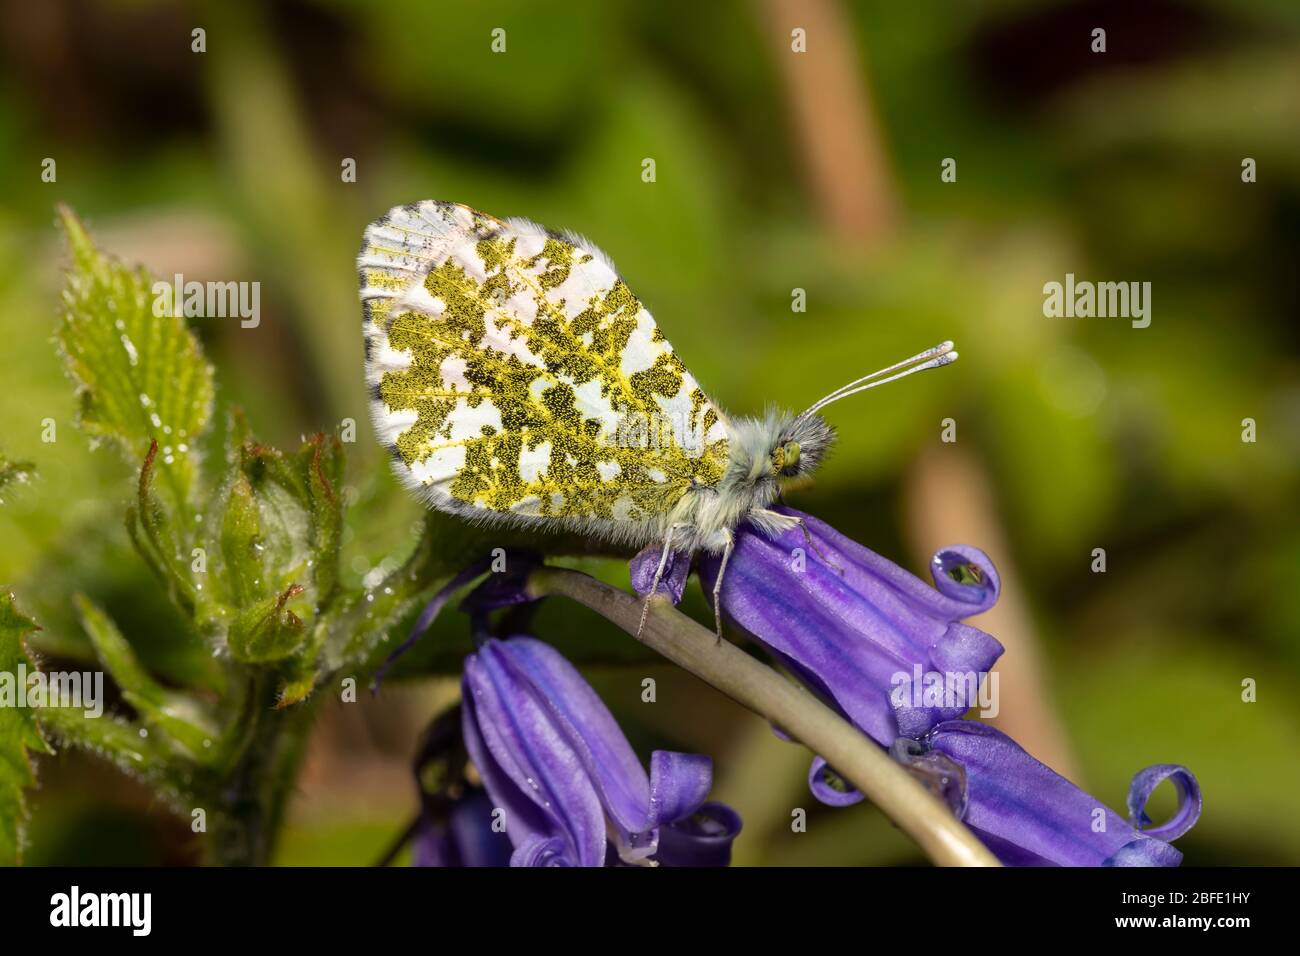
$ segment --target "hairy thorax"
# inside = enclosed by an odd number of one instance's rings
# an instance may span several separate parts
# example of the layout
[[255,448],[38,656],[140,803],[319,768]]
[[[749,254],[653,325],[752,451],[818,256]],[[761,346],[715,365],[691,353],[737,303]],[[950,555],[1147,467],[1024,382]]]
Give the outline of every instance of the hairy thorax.
[[[684,494],[677,506],[664,516],[658,530],[665,537],[671,526],[674,549],[690,551],[700,550],[715,554],[725,551],[736,527],[746,521],[759,531],[774,536],[789,528],[792,520],[769,508],[779,498],[782,480],[807,473],[821,460],[834,435],[820,418],[807,422],[773,410],[762,418],[742,418],[734,422],[729,437],[729,459],[724,473],[717,485],[694,485]],[[795,466],[791,448],[803,459]]]

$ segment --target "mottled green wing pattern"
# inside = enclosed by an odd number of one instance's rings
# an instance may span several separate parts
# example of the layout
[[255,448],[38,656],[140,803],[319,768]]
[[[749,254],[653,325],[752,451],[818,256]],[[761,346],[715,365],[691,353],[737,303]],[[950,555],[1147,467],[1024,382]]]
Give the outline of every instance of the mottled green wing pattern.
[[525,220],[501,221],[454,203],[424,202],[395,209],[368,227],[358,262],[373,418],[380,438],[393,452],[399,476],[437,508],[461,514],[633,526],[668,512],[690,487],[717,485],[727,463],[727,425],[604,254],[575,236],[556,234]]

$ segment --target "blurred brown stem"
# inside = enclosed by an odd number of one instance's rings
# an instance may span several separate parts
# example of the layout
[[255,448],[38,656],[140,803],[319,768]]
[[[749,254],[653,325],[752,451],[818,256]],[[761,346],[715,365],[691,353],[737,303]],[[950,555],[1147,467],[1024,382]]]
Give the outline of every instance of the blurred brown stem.
[[[896,223],[897,211],[887,160],[869,94],[861,57],[853,39],[853,23],[836,0],[761,0],[762,26],[771,38],[774,59],[785,81],[794,130],[793,141],[800,145],[804,165],[822,220],[835,238],[867,247],[888,238]],[[806,52],[794,51],[792,31],[797,28],[805,30]]]

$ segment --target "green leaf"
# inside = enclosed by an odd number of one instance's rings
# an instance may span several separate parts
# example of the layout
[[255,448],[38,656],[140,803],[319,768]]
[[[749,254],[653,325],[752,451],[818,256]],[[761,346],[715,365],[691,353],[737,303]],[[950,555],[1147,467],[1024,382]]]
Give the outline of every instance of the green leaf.
[[17,681],[21,669],[30,673],[37,669],[24,648],[24,635],[39,629],[34,622],[16,609],[12,594],[2,594],[0,598],[0,866],[19,863],[27,811],[22,791],[36,783],[27,751],[51,752],[40,732],[33,710],[5,698],[17,690],[16,684],[5,687],[3,681]]
[[227,638],[232,656],[237,660],[249,663],[265,663],[281,660],[293,654],[302,643],[306,635],[302,619],[286,606],[290,600],[301,594],[304,590],[301,585],[291,584],[277,595],[263,599],[239,612]]
[[85,631],[92,641],[101,662],[121,690],[126,701],[139,713],[145,724],[162,732],[176,742],[188,756],[198,760],[205,759],[211,752],[211,742],[217,735],[215,728],[189,696],[170,691],[159,684],[147,673],[127,641],[110,618],[97,606],[82,594],[76,594],[74,600]]
[[204,621],[221,632],[235,659],[251,663],[263,663],[295,657],[279,696],[282,707],[302,700],[315,685],[315,663],[328,633],[323,627],[307,628],[303,618],[321,620],[339,592],[339,551],[342,538],[342,506],[343,454],[340,441],[317,433],[292,456],[250,440],[231,453],[232,470],[213,516],[219,563]]
[[[292,581],[299,568],[293,558],[296,552],[292,519],[285,517],[293,504],[273,496],[267,482],[259,480],[256,490],[245,468],[237,469],[227,484],[218,532],[218,551],[221,559],[217,577],[220,590],[216,597],[225,605],[209,612],[209,619],[226,625],[225,641],[233,657],[239,661],[264,663],[289,657],[306,637],[302,619],[286,605],[304,592],[303,586]],[[283,463],[278,452],[258,455],[258,461],[279,468]]]
[[343,526],[342,482],[344,475],[344,455],[339,438],[318,433],[304,443],[295,459],[296,475],[293,486],[298,489],[309,518],[308,534],[316,619],[311,637],[292,663],[281,684],[278,706],[282,708],[301,702],[312,692],[318,679],[318,661],[330,633],[326,624],[332,605],[342,592],[339,580],[339,559]]
[[303,702],[315,688],[320,676],[317,661],[318,651],[323,642],[326,628],[319,624],[310,644],[311,652],[302,654],[289,662],[281,679],[276,704],[278,710]]
[[213,398],[212,370],[182,317],[171,313],[156,315],[152,279],[146,270],[129,268],[102,254],[92,242],[82,223],[65,207],[60,207],[60,217],[72,256],[64,296],[65,312],[57,337],[68,370],[78,387],[81,426],[94,437],[106,439],[119,446],[130,462],[141,461],[154,441],[159,449],[160,481],[175,508],[188,515],[192,510],[197,472],[198,444],[209,422]]
[[236,607],[253,604],[266,593],[262,555],[264,540],[260,512],[254,499],[252,487],[246,475],[241,471],[235,474],[227,489],[225,508],[221,519],[219,543],[225,589],[223,596]]
[[323,610],[330,605],[339,588],[339,557],[343,525],[343,505],[341,495],[344,472],[344,455],[339,437],[317,434],[305,444],[299,454],[300,463],[305,473],[311,522],[311,545],[313,552],[313,579],[318,607]]
[[86,717],[81,709],[62,707],[48,707],[40,709],[40,722],[43,729],[62,745],[80,748],[110,762],[127,775],[143,779],[155,786],[165,795],[177,799],[192,795],[194,782],[189,766],[177,758],[142,727],[118,717],[106,715],[96,718]]
[[393,649],[393,629],[454,574],[491,549],[481,529],[432,510],[424,519],[424,531],[413,550],[400,567],[386,575],[377,586],[364,593],[352,595],[345,605],[337,609],[331,631],[323,649],[326,670],[355,669],[367,674]]
[[167,585],[172,599],[187,613],[192,612],[196,602],[196,589],[184,562],[189,543],[190,529],[177,526],[173,519],[173,514],[161,504],[154,492],[158,446],[155,441],[151,441],[138,478],[136,504],[127,508],[126,523],[128,532],[137,551],[163,583]]
[[242,468],[251,484],[265,534],[264,547],[264,562],[281,569],[294,568],[288,575],[294,578],[304,574],[312,559],[311,509],[305,471],[299,458],[262,445],[250,444],[245,447]]

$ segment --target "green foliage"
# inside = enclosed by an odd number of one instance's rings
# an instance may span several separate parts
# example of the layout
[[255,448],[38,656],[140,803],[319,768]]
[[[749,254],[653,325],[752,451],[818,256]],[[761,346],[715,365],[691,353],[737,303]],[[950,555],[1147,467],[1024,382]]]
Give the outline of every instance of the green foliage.
[[[821,86],[804,108],[786,78],[785,32],[762,4],[634,4],[324,3],[310,5],[317,28],[292,37],[254,4],[209,4],[209,52],[180,71],[153,19],[164,4],[111,5],[114,22],[156,49],[51,31],[32,36],[24,55],[64,78],[82,106],[77,123],[48,124],[48,101],[13,73],[0,92],[0,324],[0,439],[11,456],[37,464],[39,484],[0,486],[0,576],[44,629],[27,639],[34,655],[88,664],[96,656],[70,595],[84,592],[113,619],[147,675],[217,715],[211,770],[189,763],[191,785],[249,765],[233,730],[252,730],[254,684],[290,718],[385,657],[431,587],[483,540],[402,494],[367,438],[346,446],[352,477],[331,485],[345,502],[334,598],[320,615],[309,570],[266,587],[304,621],[301,644],[279,661],[235,662],[226,643],[230,619],[203,621],[185,604],[186,582],[217,588],[221,497],[252,434],[227,404],[211,414],[194,498],[205,520],[187,525],[172,510],[161,435],[150,494],[184,549],[152,546],[118,461],[65,429],[75,405],[50,341],[50,201],[64,197],[95,217],[114,250],[206,277],[235,270],[264,281],[266,321],[254,331],[203,321],[203,351],[219,372],[221,399],[244,406],[260,440],[295,457],[299,435],[366,412],[352,256],[363,225],[394,203],[440,197],[581,232],[607,251],[710,395],[735,414],[804,403],[876,366],[950,337],[963,354],[956,368],[834,407],[841,442],[816,482],[789,502],[916,570],[952,533],[922,544],[906,508],[917,450],[933,451],[944,416],[959,420],[959,448],[983,462],[994,494],[984,517],[1005,532],[1006,596],[1024,595],[1051,689],[1090,792],[1117,803],[1137,765],[1179,759],[1203,775],[1207,815],[1183,843],[1190,863],[1300,860],[1300,818],[1282,806],[1290,782],[1274,772],[1300,714],[1293,692],[1268,685],[1300,668],[1300,603],[1293,599],[1300,538],[1293,283],[1300,170],[1296,4],[1199,3],[1191,43],[1160,45],[1136,71],[1110,56],[1050,56],[1036,79],[1006,72],[1022,53],[1069,47],[1052,4],[998,3],[936,16],[936,4],[844,4],[843,35],[862,55],[854,87]],[[862,813],[830,813],[793,838],[787,820],[807,762],[756,727],[767,749],[747,776],[738,766],[734,715],[685,678],[670,708],[640,706],[635,687],[606,697],[637,746],[720,752],[719,788],[747,820],[738,851],[749,860],[854,864],[916,860],[888,823]],[[187,783],[164,775],[180,744],[125,703],[115,721],[52,710],[42,722],[52,742],[84,744],[169,791]],[[408,794],[381,805],[347,778],[316,783],[337,810],[286,840],[342,864],[377,856]],[[1043,319],[1041,285],[1070,271],[1088,279],[1154,279],[1154,325]],[[535,626],[575,661],[596,678],[645,673],[642,652],[585,610],[547,601]],[[899,216],[867,255],[827,236],[825,185],[871,177]],[[846,109],[863,92],[885,162],[873,173],[840,153],[818,157],[800,116]],[[77,787],[45,787],[36,799],[29,860],[72,838],[82,860]],[[462,621],[447,613],[390,676],[457,673],[469,644]],[[59,161],[60,182],[34,186],[27,133],[40,127]],[[139,90],[162,90],[194,107],[143,131]],[[340,836],[351,813],[377,831],[370,854]],[[583,567],[624,586],[626,565],[592,559]],[[122,499],[134,507],[141,560],[122,525]],[[1106,546],[1112,571],[1090,575],[1087,554]],[[137,476],[151,443],[137,436],[127,458]],[[357,158],[358,182],[339,182],[340,153]],[[1259,703],[1239,701],[1243,676],[1260,678]],[[490,29],[507,27],[509,53],[490,53]],[[1259,159],[1259,182],[1239,180],[1242,157]],[[1259,443],[1239,441],[1244,416],[1259,420]],[[942,182],[937,164],[957,156],[959,181]],[[791,288],[807,289],[807,314],[791,312]],[[192,573],[194,546],[207,550],[207,578]],[[640,180],[643,157],[658,161],[657,183]],[[122,70],[137,78],[129,87],[96,80]],[[59,441],[44,443],[38,424],[57,421]],[[424,38],[437,34],[447,55],[430,58]],[[389,771],[408,755],[375,751]],[[96,69],[57,72],[69,56]]]
[[137,723],[117,715],[106,715],[97,719],[88,718],[76,708],[49,707],[40,709],[39,723],[56,744],[66,747],[77,747],[110,762],[126,775],[143,781],[154,788],[158,796],[177,809],[194,798],[192,768],[177,760],[166,743],[141,734]]
[[[35,781],[28,752],[49,752],[31,708],[15,706],[15,701],[0,701],[0,865],[18,863],[21,853],[24,827],[28,817],[22,790],[33,785]],[[15,682],[21,666],[28,673],[35,671],[36,666],[26,651],[23,637],[37,629],[37,625],[17,609],[12,594],[0,594],[0,675]],[[16,693],[17,687],[10,685],[8,693]],[[0,696],[7,692],[0,688]]]
[[65,315],[57,336],[69,372],[78,387],[81,426],[89,435],[113,441],[132,462],[161,449],[162,485],[170,492],[172,509],[182,518],[191,514],[198,475],[197,442],[207,427],[213,403],[213,374],[197,342],[171,302],[156,304],[150,275],[142,268],[130,269],[96,251],[85,228],[65,206],[59,212],[72,260],[64,295]]
[[341,482],[343,469],[342,447],[337,439],[318,434],[303,444],[296,454],[288,457],[277,450],[249,443],[240,448],[237,466],[224,487],[214,519],[216,552],[222,573],[216,577],[225,590],[208,593],[204,611],[205,620],[219,628],[222,621],[230,621],[225,638],[235,659],[247,662],[269,662],[288,658],[299,648],[307,636],[302,615],[328,611],[338,593],[338,563],[342,524]]
[[[213,378],[198,341],[180,316],[153,308],[149,273],[125,267],[97,251],[79,220],[63,209],[61,219],[72,255],[58,344],[78,389],[81,426],[95,438],[107,440],[140,465],[125,517],[129,539],[183,619],[220,664],[219,697],[200,686],[172,689],[156,678],[106,610],[83,594],[69,595],[95,658],[116,684],[129,711],[97,719],[72,708],[0,709],[0,860],[15,858],[23,812],[20,790],[33,781],[25,752],[45,747],[35,718],[57,742],[91,751],[150,784],[180,812],[198,805],[214,812],[212,851],[229,860],[260,863],[272,852],[274,829],[306,735],[308,697],[328,674],[340,671],[363,680],[380,657],[391,629],[460,561],[471,542],[436,548],[426,541],[373,592],[343,585],[340,572],[345,465],[339,438],[315,433],[290,454],[256,441],[238,411],[228,412],[221,436],[212,433]],[[9,601],[0,616],[0,669],[13,670],[25,657],[20,638],[35,625],[14,611]],[[27,468],[4,464],[0,476],[26,476]],[[276,709],[297,709],[297,716],[276,716]]]
[[85,630],[92,642],[101,663],[120,689],[125,700],[139,714],[141,723],[151,732],[158,732],[174,743],[189,759],[201,761],[216,732],[216,719],[194,698],[184,694],[171,692],[154,680],[141,664],[131,647],[116,626],[100,608],[83,595],[77,594],[74,599]]

